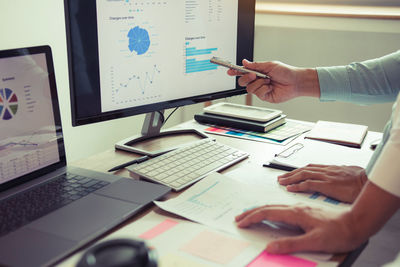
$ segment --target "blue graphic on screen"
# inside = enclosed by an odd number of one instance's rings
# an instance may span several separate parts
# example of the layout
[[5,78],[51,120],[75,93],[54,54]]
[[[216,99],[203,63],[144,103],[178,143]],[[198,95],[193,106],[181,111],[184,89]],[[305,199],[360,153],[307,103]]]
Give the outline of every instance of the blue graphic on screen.
[[203,60],[199,60],[195,57],[198,56],[207,55],[212,53],[212,52],[217,50],[217,48],[199,49],[195,47],[189,47],[190,43],[186,41],[186,49],[185,53],[186,57],[186,73],[200,72],[203,71],[212,70],[216,70],[218,66],[212,63],[211,63],[209,59]]
[[139,27],[140,26],[137,26],[129,30],[127,37],[129,38],[129,49],[132,53],[134,51],[138,54],[136,55],[141,55],[147,52],[149,48],[150,44],[150,40],[149,35],[147,30]]

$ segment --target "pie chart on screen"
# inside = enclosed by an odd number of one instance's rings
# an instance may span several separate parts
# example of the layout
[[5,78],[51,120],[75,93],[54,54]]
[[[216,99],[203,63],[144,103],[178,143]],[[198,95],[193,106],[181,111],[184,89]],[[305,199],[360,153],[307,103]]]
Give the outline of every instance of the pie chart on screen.
[[0,88],[0,119],[3,120],[9,120],[13,118],[16,114],[18,109],[18,100],[17,96],[11,89],[7,88]]

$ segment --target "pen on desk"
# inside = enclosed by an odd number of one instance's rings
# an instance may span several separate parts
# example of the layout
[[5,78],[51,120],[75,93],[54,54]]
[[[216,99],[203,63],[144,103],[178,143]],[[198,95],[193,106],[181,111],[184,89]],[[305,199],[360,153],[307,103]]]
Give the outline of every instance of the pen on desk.
[[287,166],[271,163],[264,163],[263,166],[264,167],[272,168],[286,171],[292,171],[298,168]]
[[109,170],[108,171],[108,172],[112,172],[126,167],[133,164],[138,163],[144,162],[145,161],[151,157],[147,156],[143,156],[141,157],[136,159],[125,163],[112,168]]

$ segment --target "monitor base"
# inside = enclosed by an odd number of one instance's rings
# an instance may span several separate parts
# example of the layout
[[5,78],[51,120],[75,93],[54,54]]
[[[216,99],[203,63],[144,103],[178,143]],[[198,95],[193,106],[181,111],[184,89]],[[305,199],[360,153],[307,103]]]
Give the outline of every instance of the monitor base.
[[160,131],[162,124],[161,117],[158,112],[153,112],[147,114],[143,125],[141,135],[133,136],[120,141],[115,144],[115,148],[122,150],[152,157],[160,155],[178,148],[191,142],[206,138],[210,138],[208,135],[195,129],[177,129],[166,131]]

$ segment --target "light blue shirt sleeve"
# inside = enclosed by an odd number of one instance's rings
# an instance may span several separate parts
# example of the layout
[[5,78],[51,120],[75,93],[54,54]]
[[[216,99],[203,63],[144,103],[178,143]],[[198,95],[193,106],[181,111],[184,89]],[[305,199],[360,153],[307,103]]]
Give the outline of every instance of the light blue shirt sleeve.
[[321,94],[320,101],[341,101],[362,104],[371,104],[376,103],[391,102],[395,101],[400,89],[400,50],[391,54],[379,58],[357,63],[352,63],[346,66],[328,67],[321,67],[317,68],[318,75],[320,86]]
[[[400,50],[391,54],[379,58],[358,63],[353,63],[346,66],[316,68],[317,69],[321,93],[320,101],[334,101],[336,100],[361,104],[369,104],[395,101],[400,91]],[[382,188],[395,195],[399,195],[400,189],[400,183],[398,179],[398,164],[393,164],[400,149],[400,126],[399,117],[400,109],[398,108],[400,100],[400,95],[393,109],[392,115],[384,130],[383,137],[366,168],[366,175],[376,184]],[[392,128],[394,120],[396,127]]]

